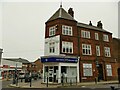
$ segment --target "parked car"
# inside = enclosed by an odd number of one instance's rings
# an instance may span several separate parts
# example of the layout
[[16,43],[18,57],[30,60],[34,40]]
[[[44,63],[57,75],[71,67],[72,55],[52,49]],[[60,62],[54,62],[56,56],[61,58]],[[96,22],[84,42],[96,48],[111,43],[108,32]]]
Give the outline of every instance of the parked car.
[[36,80],[38,79],[38,74],[36,73],[32,73],[32,77],[35,81]]
[[30,74],[28,73],[26,73],[25,76],[25,82],[30,82],[31,80]]
[[19,73],[19,79],[25,79],[25,73],[21,73],[23,72]]

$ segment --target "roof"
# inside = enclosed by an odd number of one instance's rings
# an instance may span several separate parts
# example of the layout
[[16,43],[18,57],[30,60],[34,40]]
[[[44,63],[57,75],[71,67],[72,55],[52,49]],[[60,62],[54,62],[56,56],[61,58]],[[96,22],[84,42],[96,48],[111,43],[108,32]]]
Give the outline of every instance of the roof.
[[3,58],[3,60],[7,60],[12,61],[25,63],[31,63],[27,60],[22,58]]
[[99,28],[95,26],[91,26],[87,24],[81,23],[77,23],[77,26],[86,28],[94,30],[97,30],[100,31],[109,33],[111,33],[103,29]]
[[50,19],[46,22],[50,21],[60,18],[71,20],[76,21],[72,16],[68,13],[61,7],[49,18]]

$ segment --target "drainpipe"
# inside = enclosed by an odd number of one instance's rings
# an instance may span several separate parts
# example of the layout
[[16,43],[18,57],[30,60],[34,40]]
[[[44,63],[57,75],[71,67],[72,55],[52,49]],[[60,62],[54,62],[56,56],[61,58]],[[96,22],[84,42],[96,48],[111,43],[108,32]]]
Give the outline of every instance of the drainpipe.
[[78,51],[79,63],[79,80],[81,83],[81,69],[80,56],[80,29],[79,31],[77,27],[78,38],[77,36],[78,40]]

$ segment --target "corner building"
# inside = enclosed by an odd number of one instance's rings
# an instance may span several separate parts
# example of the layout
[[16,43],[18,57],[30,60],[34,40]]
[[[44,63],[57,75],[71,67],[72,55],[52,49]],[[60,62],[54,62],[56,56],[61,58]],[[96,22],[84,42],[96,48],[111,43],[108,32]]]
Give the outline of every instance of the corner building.
[[43,78],[44,78],[43,82],[46,82],[46,77],[48,77],[48,82],[52,83],[57,82],[57,83],[61,83],[61,77],[64,73],[65,78],[67,78],[66,82],[71,82],[69,81],[75,82],[94,81],[97,77],[99,81],[102,80],[109,80],[116,79],[117,77],[116,69],[114,69],[116,63],[112,57],[112,33],[109,32],[103,29],[101,21],[97,22],[97,26],[93,26],[91,22],[91,20],[89,24],[80,23],[74,19],[74,12],[72,8],[70,8],[67,13],[60,5],[60,7],[50,18],[45,24],[46,24],[45,35],[45,56],[41,57],[41,60],[43,64]]

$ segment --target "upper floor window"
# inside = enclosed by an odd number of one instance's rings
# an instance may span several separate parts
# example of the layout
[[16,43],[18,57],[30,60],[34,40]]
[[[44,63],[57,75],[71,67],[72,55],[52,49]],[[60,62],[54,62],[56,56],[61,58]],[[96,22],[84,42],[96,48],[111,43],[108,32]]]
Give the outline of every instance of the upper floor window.
[[96,55],[99,56],[100,56],[100,46],[96,46]]
[[83,55],[91,55],[91,45],[86,44],[82,44],[82,51]]
[[73,42],[70,42],[62,41],[62,52],[65,53],[73,53]]
[[109,42],[109,40],[108,35],[104,34],[103,34],[103,40]]
[[110,48],[108,47],[104,47],[105,53],[106,58],[107,57],[111,57],[110,50]]
[[98,33],[95,33],[95,40],[99,40],[99,38]]
[[55,26],[53,26],[49,28],[49,36],[51,36],[55,35],[56,31],[56,30]]
[[62,34],[64,35],[68,35],[72,36],[72,27],[70,26],[62,25]]
[[55,42],[51,42],[50,44],[49,42],[49,52],[51,53],[55,53]]
[[90,38],[90,33],[91,32],[82,30],[81,32],[81,36],[84,38]]

